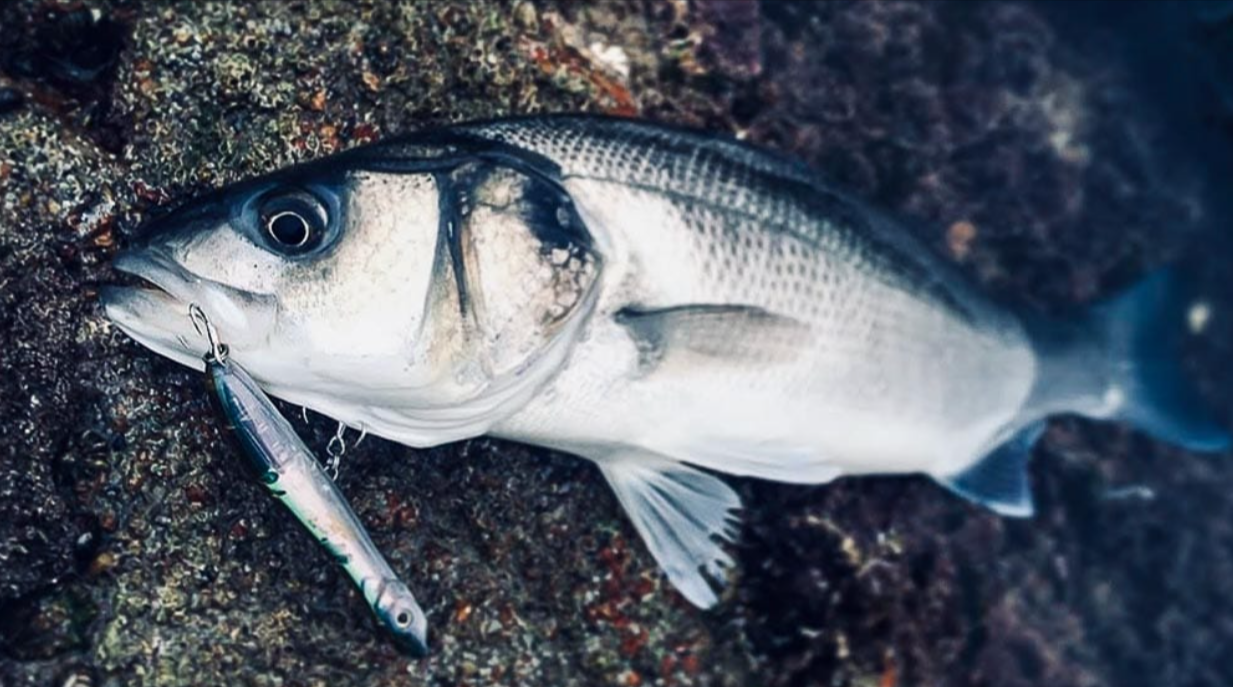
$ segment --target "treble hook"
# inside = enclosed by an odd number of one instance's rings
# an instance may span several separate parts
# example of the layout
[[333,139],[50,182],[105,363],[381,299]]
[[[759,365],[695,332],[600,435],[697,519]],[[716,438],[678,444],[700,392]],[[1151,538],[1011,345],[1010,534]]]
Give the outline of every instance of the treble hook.
[[216,330],[203,311],[195,302],[188,306],[189,316],[198,335],[206,337],[210,348],[205,357],[206,362],[219,363],[226,361],[228,354],[228,347],[220,341]]

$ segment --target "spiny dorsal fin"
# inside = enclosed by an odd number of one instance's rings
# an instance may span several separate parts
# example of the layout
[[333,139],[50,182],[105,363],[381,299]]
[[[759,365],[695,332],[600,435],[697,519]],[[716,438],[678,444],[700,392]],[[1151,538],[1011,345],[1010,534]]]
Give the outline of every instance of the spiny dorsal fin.
[[951,476],[934,478],[940,483],[964,498],[989,508],[1002,515],[1012,517],[1030,517],[1035,511],[1027,470],[1032,448],[1044,430],[1044,421],[1038,421],[1027,426],[967,470]]
[[702,608],[712,607],[719,600],[711,584],[722,587],[726,580],[724,571],[734,563],[721,544],[734,536],[737,520],[734,512],[741,507],[739,496],[720,479],[686,465],[646,452],[628,451],[597,460],[598,464],[645,543],[673,585],[693,604]]

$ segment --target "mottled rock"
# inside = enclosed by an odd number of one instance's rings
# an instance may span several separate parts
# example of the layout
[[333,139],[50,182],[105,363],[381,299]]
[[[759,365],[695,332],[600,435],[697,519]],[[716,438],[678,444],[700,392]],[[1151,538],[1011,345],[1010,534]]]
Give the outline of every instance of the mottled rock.
[[[62,684],[75,677],[103,684],[950,685],[1223,685],[1221,648],[1233,638],[1226,599],[1233,595],[1233,507],[1228,460],[1177,452],[1119,427],[1069,420],[1053,422],[1033,466],[1041,515],[1013,522],[971,508],[920,478],[852,479],[817,489],[735,480],[748,505],[735,586],[716,612],[696,612],[667,586],[595,470],[575,459],[485,438],[421,452],[371,439],[347,451],[340,483],[377,542],[427,605],[434,655],[410,663],[379,638],[361,600],[319,547],[249,479],[221,435],[198,376],[142,349],[105,322],[93,298],[112,254],[134,238],[139,223],[201,190],[434,122],[542,111],[605,110],[725,131],[805,158],[832,178],[915,222],[912,228],[996,294],[1023,307],[1057,310],[1106,294],[1161,264],[1190,256],[1211,304],[1205,332],[1193,342],[1192,369],[1228,420],[1233,330],[1228,289],[1229,255],[1192,250],[1216,221],[1200,177],[1160,146],[1162,126],[1113,55],[1068,42],[1029,4],[860,2],[796,3],[465,1],[144,2],[137,0],[9,0],[0,6],[0,83],[25,103],[0,117],[0,686]],[[334,430],[328,421],[284,408],[312,446],[322,451]],[[111,42],[83,51],[47,38],[84,27]]]

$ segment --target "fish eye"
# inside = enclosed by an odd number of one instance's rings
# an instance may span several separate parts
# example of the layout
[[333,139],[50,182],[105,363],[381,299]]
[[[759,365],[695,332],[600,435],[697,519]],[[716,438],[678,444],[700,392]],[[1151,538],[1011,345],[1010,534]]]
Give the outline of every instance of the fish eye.
[[301,191],[293,191],[269,196],[262,201],[259,212],[260,227],[271,248],[283,254],[302,254],[320,245],[328,228],[328,208],[312,194]]
[[272,238],[284,245],[298,248],[306,244],[311,237],[312,230],[307,219],[294,211],[288,210],[277,213],[267,219],[267,230]]

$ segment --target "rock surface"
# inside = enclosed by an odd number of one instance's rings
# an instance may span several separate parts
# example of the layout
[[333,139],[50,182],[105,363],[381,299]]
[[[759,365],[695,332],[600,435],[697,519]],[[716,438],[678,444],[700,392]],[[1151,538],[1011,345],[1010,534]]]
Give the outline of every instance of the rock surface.
[[[362,601],[314,542],[248,479],[221,436],[198,376],[143,350],[107,323],[95,302],[96,285],[111,278],[106,264],[142,221],[170,204],[230,181],[433,122],[543,111],[585,110],[634,115],[730,132],[797,155],[880,205],[920,220],[914,230],[999,296],[1020,306],[1057,311],[1110,293],[1157,266],[1183,259],[1210,296],[1210,319],[1191,345],[1190,367],[1227,424],[1233,424],[1230,254],[1200,175],[1166,153],[1163,125],[1110,53],[1065,41],[1031,5],[947,3],[557,2],[410,1],[189,2],[5,0],[0,15],[0,684],[519,685],[1226,685],[1233,679],[1223,652],[1233,640],[1233,472],[1227,456],[1187,455],[1117,426],[1070,420],[1052,422],[1033,467],[1040,515],[1032,521],[1009,521],[970,507],[920,478],[851,479],[818,489],[735,480],[747,503],[736,582],[716,612],[698,613],[667,586],[595,470],[575,459],[485,438],[420,452],[372,439],[347,451],[340,483],[378,543],[427,605],[434,649],[427,662],[408,661],[377,637]],[[332,423],[286,408],[314,448],[325,449]]]

